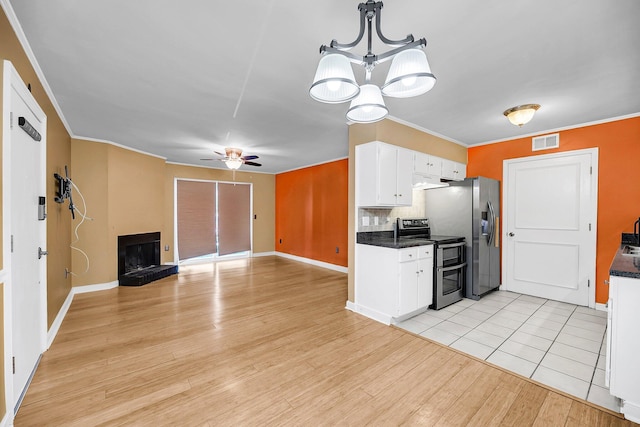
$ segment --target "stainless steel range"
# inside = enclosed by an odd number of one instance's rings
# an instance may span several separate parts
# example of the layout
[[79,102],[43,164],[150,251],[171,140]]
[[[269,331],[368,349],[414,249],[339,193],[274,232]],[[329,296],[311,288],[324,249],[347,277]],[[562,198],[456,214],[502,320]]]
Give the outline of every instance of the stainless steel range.
[[465,293],[466,271],[466,245],[464,237],[452,236],[432,235],[428,218],[403,219],[398,218],[395,229],[398,239],[412,238],[430,240],[434,245],[434,264],[433,289],[434,299],[431,308],[438,310],[462,299]]

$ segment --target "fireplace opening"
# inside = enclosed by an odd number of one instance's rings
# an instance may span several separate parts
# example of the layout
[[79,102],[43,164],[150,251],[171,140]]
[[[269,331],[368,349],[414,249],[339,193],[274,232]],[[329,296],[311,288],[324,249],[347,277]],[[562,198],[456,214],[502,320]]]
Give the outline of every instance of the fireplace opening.
[[178,267],[174,265],[161,265],[160,260],[160,232],[147,233],[130,235],[118,236],[118,278],[120,286],[140,286],[168,276],[177,273]]

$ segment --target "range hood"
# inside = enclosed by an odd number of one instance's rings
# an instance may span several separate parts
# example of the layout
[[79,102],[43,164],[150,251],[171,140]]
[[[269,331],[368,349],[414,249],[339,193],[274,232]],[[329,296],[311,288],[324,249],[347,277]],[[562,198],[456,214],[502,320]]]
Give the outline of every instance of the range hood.
[[417,174],[413,174],[413,189],[428,189],[444,187],[448,186],[450,184],[443,182],[438,178],[433,176]]

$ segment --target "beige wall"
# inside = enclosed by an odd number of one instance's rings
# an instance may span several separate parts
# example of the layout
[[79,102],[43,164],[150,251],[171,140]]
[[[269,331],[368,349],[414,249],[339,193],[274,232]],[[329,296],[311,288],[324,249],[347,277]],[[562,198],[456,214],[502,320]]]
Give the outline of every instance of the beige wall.
[[[86,203],[86,208],[78,194],[74,188],[74,202],[79,211],[84,211],[93,220],[86,220],[78,227],[82,219],[78,214],[73,222],[74,232],[77,226],[78,241],[72,245],[87,254],[89,260],[89,267],[87,271],[87,262],[84,256],[78,251],[72,250],[72,270],[74,274],[72,281],[73,286],[103,283],[110,277],[110,268],[106,249],[108,245],[108,157],[109,145],[100,143],[73,139],[71,147],[73,171],[73,181],[81,192]],[[73,240],[77,239],[73,234]]]
[[372,141],[380,141],[433,155],[466,164],[467,160],[467,148],[463,146],[391,120],[386,119],[382,121],[370,124],[354,124],[349,127],[349,170],[348,232],[349,236],[348,300],[354,302],[355,226],[355,146]]

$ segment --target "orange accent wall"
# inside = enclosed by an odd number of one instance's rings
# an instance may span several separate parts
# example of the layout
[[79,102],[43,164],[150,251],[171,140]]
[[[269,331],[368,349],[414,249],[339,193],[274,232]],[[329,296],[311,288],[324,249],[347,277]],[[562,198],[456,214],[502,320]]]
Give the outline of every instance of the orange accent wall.
[[[347,267],[348,251],[348,160],[345,159],[276,175],[276,251],[341,266]],[[335,252],[338,247],[339,253]]]
[[621,232],[633,232],[633,224],[640,215],[640,117],[627,119],[563,131],[560,131],[560,148],[535,152],[531,148],[531,137],[516,139],[504,142],[468,148],[467,176],[483,176],[503,180],[503,160],[545,154],[597,147],[599,149],[598,204],[596,263],[596,303],[606,303],[608,298],[608,286],[604,280],[608,280],[610,264],[620,244]]

